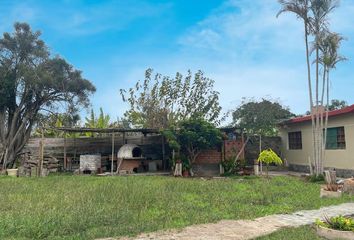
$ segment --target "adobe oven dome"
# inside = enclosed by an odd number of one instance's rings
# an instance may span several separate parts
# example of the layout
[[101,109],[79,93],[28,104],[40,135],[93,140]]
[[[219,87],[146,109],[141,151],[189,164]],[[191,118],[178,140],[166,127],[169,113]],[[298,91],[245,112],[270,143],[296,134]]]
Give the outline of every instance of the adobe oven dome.
[[134,144],[124,144],[119,150],[117,155],[118,159],[124,159],[141,158],[142,156],[142,151],[140,147],[138,145]]

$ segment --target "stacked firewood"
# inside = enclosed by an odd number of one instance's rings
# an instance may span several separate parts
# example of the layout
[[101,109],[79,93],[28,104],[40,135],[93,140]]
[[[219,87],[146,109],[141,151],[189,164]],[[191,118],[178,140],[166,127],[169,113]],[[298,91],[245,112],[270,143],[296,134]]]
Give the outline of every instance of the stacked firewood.
[[41,163],[41,160],[39,156],[33,155],[29,155],[24,161],[22,166],[19,169],[19,176],[39,176],[39,175],[43,176],[47,176],[49,173],[54,172],[58,172],[59,166],[59,160],[54,157],[49,155],[45,155],[43,159],[43,163]]
[[354,177],[344,180],[343,188],[343,192],[349,193],[349,194],[353,195],[354,193]]

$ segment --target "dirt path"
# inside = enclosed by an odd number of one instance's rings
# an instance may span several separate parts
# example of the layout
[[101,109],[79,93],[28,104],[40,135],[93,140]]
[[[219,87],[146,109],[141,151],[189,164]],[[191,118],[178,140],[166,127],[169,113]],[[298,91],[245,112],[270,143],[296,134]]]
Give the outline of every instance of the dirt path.
[[212,224],[193,225],[179,230],[172,230],[155,232],[147,234],[142,234],[134,238],[107,238],[104,240],[115,240],[119,239],[124,240],[178,240],[188,240],[192,239],[201,240],[241,240],[252,239],[260,236],[267,235],[278,230],[283,227],[298,227],[304,225],[312,224],[316,219],[320,219],[326,216],[330,217],[340,215],[354,215],[354,203],[347,203],[339,205],[326,207],[317,210],[309,210],[296,212],[292,214],[272,215],[252,220],[225,220]]

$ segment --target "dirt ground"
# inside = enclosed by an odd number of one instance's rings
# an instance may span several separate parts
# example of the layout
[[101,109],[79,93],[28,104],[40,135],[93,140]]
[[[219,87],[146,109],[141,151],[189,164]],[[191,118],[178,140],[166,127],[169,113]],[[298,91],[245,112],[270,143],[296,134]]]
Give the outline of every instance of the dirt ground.
[[[218,239],[229,240],[237,240],[252,239],[259,236],[266,235],[278,230],[282,227],[286,227],[287,225],[277,221],[277,219],[272,216],[268,216],[263,218],[259,218],[255,220],[240,220],[236,221],[230,220],[224,220],[217,223],[212,224],[208,224],[194,225],[184,228],[180,230],[175,230],[163,231],[146,234],[142,234],[134,238],[118,238],[121,240],[150,240],[154,239],[161,240],[171,240],[175,239],[182,240],[188,240],[192,239],[201,240],[214,240]],[[104,240],[118,240],[115,238],[110,238]]]

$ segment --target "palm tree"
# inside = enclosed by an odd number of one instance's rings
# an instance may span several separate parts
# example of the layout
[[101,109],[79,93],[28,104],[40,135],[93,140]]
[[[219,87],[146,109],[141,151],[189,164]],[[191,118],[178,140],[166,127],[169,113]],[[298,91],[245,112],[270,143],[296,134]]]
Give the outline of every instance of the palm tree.
[[[304,22],[304,29],[306,53],[307,70],[308,78],[308,85],[312,125],[312,134],[313,158],[315,169],[315,174],[318,175],[323,172],[323,133],[322,129],[323,123],[323,99],[319,100],[319,92],[320,88],[319,79],[319,70],[321,49],[320,47],[322,39],[324,39],[324,33],[328,32],[329,21],[328,20],[328,16],[338,5],[338,0],[278,0],[282,7],[282,8],[277,15],[278,16],[284,12],[289,12],[293,13]],[[315,98],[315,102],[313,98],[311,75],[311,69],[310,58],[312,52],[315,52]],[[309,47],[309,40],[310,36],[314,38],[313,48],[310,51]],[[325,81],[324,79],[322,86],[322,93],[324,94]]]
[[337,33],[332,33],[328,32],[323,34],[321,39],[319,43],[319,47],[321,54],[318,62],[322,65],[323,71],[322,75],[323,79],[323,85],[321,101],[323,105],[324,103],[325,87],[326,89],[326,113],[324,125],[323,127],[324,131],[324,140],[322,148],[323,154],[323,158],[325,154],[325,147],[327,139],[328,114],[329,110],[329,93],[330,75],[330,71],[336,68],[336,66],[339,62],[347,60],[346,58],[340,55],[339,55],[338,51],[340,47],[341,43],[344,39],[342,36]]
[[[317,174],[323,172],[323,158],[324,154],[323,143],[323,114],[324,108],[323,101],[319,100],[320,87],[319,80],[320,50],[321,52],[320,45],[322,41],[326,36],[329,31],[328,28],[329,25],[328,16],[338,5],[338,0],[311,0],[310,8],[312,15],[310,22],[311,30],[314,37],[314,44],[313,48],[315,52],[315,60],[316,70],[315,74],[316,78],[315,83],[316,87],[315,92],[316,96],[315,119],[315,126],[314,130],[315,134],[315,160],[317,164],[315,166],[317,167],[316,172]],[[326,88],[322,84],[322,89]]]
[[308,88],[310,106],[310,110],[312,123],[312,136],[313,158],[316,166],[316,162],[315,158],[316,154],[315,149],[315,141],[316,143],[315,134],[315,121],[313,111],[313,99],[312,88],[311,73],[310,56],[309,39],[311,31],[311,26],[310,7],[310,0],[278,0],[282,7],[280,11],[278,12],[277,17],[279,17],[282,13],[289,12],[295,14],[297,18],[302,20],[304,25],[304,37],[305,41],[306,59],[307,68]]

